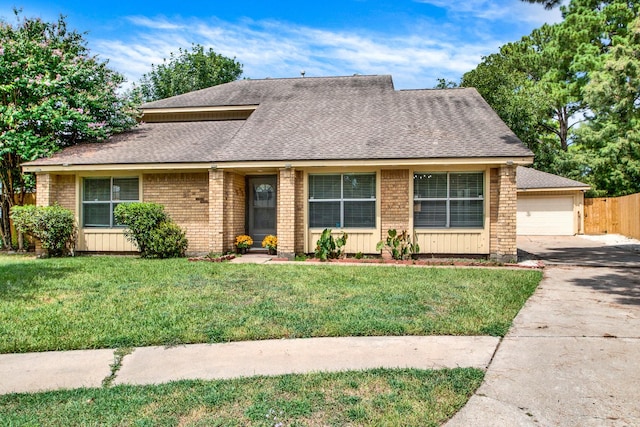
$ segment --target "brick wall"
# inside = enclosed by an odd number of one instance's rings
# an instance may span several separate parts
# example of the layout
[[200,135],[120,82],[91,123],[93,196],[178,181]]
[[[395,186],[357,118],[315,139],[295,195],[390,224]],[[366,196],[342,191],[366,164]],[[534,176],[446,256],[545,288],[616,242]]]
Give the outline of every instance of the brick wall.
[[495,250],[491,247],[491,256],[501,261],[515,261],[517,257],[516,228],[517,204],[516,169],[514,165],[500,167],[497,173],[498,185],[498,198],[496,232],[496,243]]
[[167,173],[143,174],[143,201],[148,202],[154,202],[164,205],[166,211],[171,217],[186,233],[189,243],[188,252],[207,252],[209,248],[208,234],[209,230],[209,178],[206,172],[202,173]]
[[233,251],[235,248],[234,244],[236,235],[245,234],[246,192],[245,176],[231,172],[225,172],[224,177],[224,220],[223,251]]
[[62,207],[70,210],[77,214],[76,197],[76,179],[75,175],[51,175],[51,203],[57,203]]
[[292,258],[295,256],[296,240],[296,173],[294,169],[281,169],[279,175],[277,197],[277,226],[278,248],[278,254],[283,257]]
[[36,206],[49,206],[51,201],[51,175],[44,173],[37,173],[36,176]]

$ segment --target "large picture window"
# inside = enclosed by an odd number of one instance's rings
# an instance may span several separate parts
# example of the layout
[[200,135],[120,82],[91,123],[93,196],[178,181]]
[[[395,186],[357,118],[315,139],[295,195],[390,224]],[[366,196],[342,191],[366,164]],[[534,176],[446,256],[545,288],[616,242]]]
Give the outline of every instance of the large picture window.
[[481,228],[484,224],[484,174],[480,172],[444,173],[414,173],[414,228]]
[[113,212],[116,206],[121,203],[134,202],[139,201],[139,181],[138,177],[109,177],[107,178],[84,178],[83,182],[82,201],[82,223],[83,227],[116,227],[121,225],[116,223],[113,217]]
[[341,174],[327,175],[323,174],[309,175],[309,227],[326,228],[374,228],[376,224],[376,174]]

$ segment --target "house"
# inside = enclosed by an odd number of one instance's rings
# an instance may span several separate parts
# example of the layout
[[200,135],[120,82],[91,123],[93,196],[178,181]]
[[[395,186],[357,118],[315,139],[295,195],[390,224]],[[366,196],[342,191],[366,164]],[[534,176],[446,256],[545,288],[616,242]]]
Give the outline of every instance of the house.
[[517,170],[517,235],[569,235],[584,234],[584,195],[591,187],[584,183],[530,168],[519,166]]
[[391,76],[355,76],[345,77],[270,79],[237,81],[145,104],[142,125],[103,143],[90,143],[67,148],[51,157],[23,164],[24,171],[36,173],[38,205],[57,203],[76,212],[79,226],[78,251],[135,251],[113,219],[113,207],[122,202],[151,201],[163,204],[167,212],[188,233],[189,252],[232,251],[236,235],[248,233],[259,246],[264,235],[278,234],[278,253],[282,256],[313,252],[323,228],[348,232],[347,253],[376,253],[376,244],[391,229],[414,231],[423,254],[489,256],[496,259],[516,258],[516,166],[532,163],[533,155],[473,88],[434,90],[395,90]]

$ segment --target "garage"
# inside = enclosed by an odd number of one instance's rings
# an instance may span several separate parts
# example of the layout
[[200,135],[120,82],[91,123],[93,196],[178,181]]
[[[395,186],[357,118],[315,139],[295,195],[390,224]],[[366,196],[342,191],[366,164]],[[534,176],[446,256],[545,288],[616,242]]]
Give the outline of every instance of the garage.
[[574,180],[524,167],[518,167],[516,176],[518,193],[517,206],[517,222],[516,227],[517,235],[574,235],[583,233],[583,218],[584,192],[590,189],[588,185]]
[[519,196],[517,203],[517,235],[572,235],[577,234],[574,228],[574,196],[551,196],[523,197]]

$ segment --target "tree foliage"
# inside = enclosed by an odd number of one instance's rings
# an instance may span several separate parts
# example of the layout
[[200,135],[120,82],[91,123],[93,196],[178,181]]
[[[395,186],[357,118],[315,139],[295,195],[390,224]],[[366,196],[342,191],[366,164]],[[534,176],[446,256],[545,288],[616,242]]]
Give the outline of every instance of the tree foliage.
[[14,205],[15,195],[23,194],[33,186],[33,179],[21,173],[20,164],[41,157],[50,155],[64,147],[87,141],[102,140],[113,134],[130,128],[136,124],[137,109],[117,94],[116,90],[124,80],[123,76],[107,67],[107,63],[90,54],[82,35],[68,29],[64,17],[60,17],[57,22],[45,22],[37,18],[31,19],[21,18],[20,11],[15,10],[16,24],[0,22],[0,181],[2,188],[3,219],[2,235],[5,246],[11,243],[10,229],[8,225],[8,210]]
[[143,75],[139,83],[139,91],[146,102],[165,98],[237,80],[242,75],[242,64],[233,59],[217,54],[210,47],[207,51],[200,44],[194,44],[191,51],[180,48],[177,54],[171,53],[169,59],[165,59],[161,65],[152,65],[152,71]]
[[638,2],[617,0],[599,1],[593,0],[571,0],[567,6],[562,6],[563,21],[554,25],[544,25],[518,41],[502,46],[498,52],[484,58],[477,68],[463,76],[461,85],[475,87],[536,156],[534,166],[539,169],[587,182],[593,185],[596,194],[619,195],[640,191],[640,160],[638,108],[640,104],[640,37],[638,33]]

